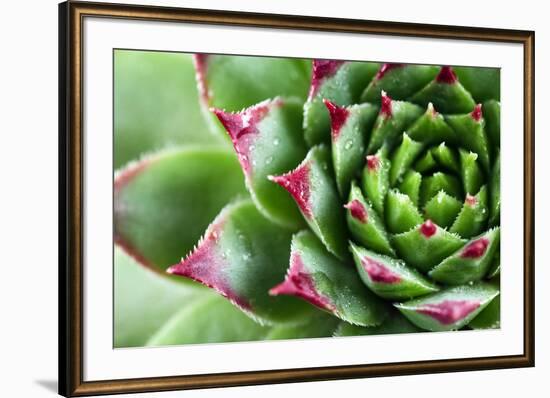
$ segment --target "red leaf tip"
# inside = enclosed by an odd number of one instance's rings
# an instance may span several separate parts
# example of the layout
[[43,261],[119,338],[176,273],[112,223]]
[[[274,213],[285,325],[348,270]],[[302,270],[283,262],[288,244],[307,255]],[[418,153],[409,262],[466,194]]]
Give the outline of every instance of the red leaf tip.
[[427,238],[429,238],[434,235],[437,231],[437,226],[429,219],[428,218],[420,227],[420,232]]
[[293,252],[291,256],[291,264],[285,279],[283,282],[269,290],[269,294],[273,296],[282,295],[290,295],[302,298],[314,305],[320,308],[330,311],[334,311],[335,307],[328,298],[318,292],[311,275],[306,269],[301,257],[298,253]]
[[447,300],[436,304],[426,304],[417,310],[417,312],[427,315],[435,319],[440,323],[446,325],[452,324],[464,318],[479,307],[480,305],[479,301],[456,300]]
[[270,110],[273,106],[278,106],[282,105],[282,99],[278,99],[264,101],[237,113],[226,112],[220,109],[212,108],[211,110],[218,118],[228,133],[232,141],[242,167],[247,175],[251,172],[250,161],[251,151],[253,148],[253,143],[256,137],[259,132],[258,125],[268,114]]
[[369,171],[375,171],[379,168],[380,164],[380,160],[378,156],[374,155],[368,155],[366,158],[367,167]]
[[309,93],[308,97],[308,101],[311,101],[318,91],[323,81],[324,80],[334,75],[342,65],[346,61],[334,60],[313,60],[312,79]]
[[366,223],[368,220],[368,215],[366,210],[364,206],[359,200],[355,199],[344,205],[344,209],[345,208],[349,210],[352,217],[356,219],[362,223]]
[[391,284],[395,284],[401,282],[401,277],[397,274],[393,272],[381,263],[372,259],[364,256],[361,260],[362,265],[371,280],[376,283]]
[[218,242],[223,233],[224,218],[223,213],[219,217],[208,229],[203,238],[192,252],[178,264],[173,265],[166,270],[167,273],[187,277],[215,290],[241,308],[245,310],[251,310],[250,303],[234,291],[223,269],[228,266],[227,262],[218,252]]
[[474,108],[470,115],[474,121],[479,122],[482,118],[483,117],[482,110],[482,104],[477,104]]
[[398,63],[384,63],[379,70],[375,78],[378,80],[382,79],[385,75],[385,74],[394,69],[399,68],[404,66],[404,64]]
[[328,109],[331,120],[331,127],[332,137],[333,141],[336,141],[340,133],[342,127],[345,123],[351,112],[345,107],[341,107],[330,101],[324,98],[323,101],[327,109]]
[[312,210],[309,202],[310,196],[310,183],[309,178],[310,168],[308,163],[304,162],[295,169],[285,174],[278,176],[268,176],[268,179],[278,184],[290,193],[304,215],[309,218],[312,216]]
[[392,116],[392,100],[387,94],[384,90],[381,93],[381,103],[380,114],[388,118]]
[[451,67],[449,66],[443,66],[440,71],[438,75],[436,76],[436,80],[438,83],[449,84],[453,84],[457,81],[457,77],[455,73]]
[[467,194],[465,199],[465,203],[472,207],[476,205],[478,202],[476,197],[469,194]]
[[469,258],[473,259],[478,258],[484,255],[489,245],[490,241],[486,238],[481,238],[476,240],[469,243],[463,250],[461,254],[461,258]]

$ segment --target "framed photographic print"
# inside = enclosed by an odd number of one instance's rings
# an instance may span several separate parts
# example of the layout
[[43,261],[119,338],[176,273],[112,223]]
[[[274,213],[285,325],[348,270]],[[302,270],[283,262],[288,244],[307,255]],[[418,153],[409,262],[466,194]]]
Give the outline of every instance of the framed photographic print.
[[59,389],[66,396],[137,392],[534,366],[534,31],[525,31],[94,3],[70,1],[60,4],[60,301]]

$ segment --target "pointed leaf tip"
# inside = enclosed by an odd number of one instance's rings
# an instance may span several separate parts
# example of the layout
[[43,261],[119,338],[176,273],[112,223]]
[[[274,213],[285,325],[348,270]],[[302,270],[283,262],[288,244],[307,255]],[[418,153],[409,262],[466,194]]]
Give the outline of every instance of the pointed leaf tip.
[[427,330],[436,331],[440,331],[457,330],[469,324],[493,299],[499,295],[498,289],[490,284],[482,283],[470,284],[447,289],[403,303],[395,304],[395,307],[412,322],[419,327]]
[[368,214],[365,208],[361,202],[360,200],[354,199],[349,202],[343,206],[345,208],[349,210],[352,217],[364,224],[368,221]]
[[308,97],[308,101],[311,101],[318,91],[323,81],[324,80],[334,75],[342,65],[346,61],[336,60],[313,60],[312,78],[311,83],[310,89]]
[[278,226],[262,216],[251,200],[241,200],[230,204],[223,209],[209,227],[195,249],[181,262],[169,268],[168,272],[195,280],[211,288],[229,300],[251,317],[261,323],[295,322],[313,310],[311,306],[294,297],[286,296],[273,297],[268,290],[284,278],[287,267],[292,236],[291,231]]
[[268,176],[268,179],[276,183],[289,192],[294,199],[301,210],[306,217],[312,217],[312,210],[309,202],[310,196],[310,165],[306,162],[304,162],[295,169],[285,174],[278,176]]
[[471,113],[471,117],[472,117],[474,121],[478,122],[482,119],[483,115],[482,110],[482,104],[477,104]]
[[187,277],[215,290],[241,308],[245,310],[251,310],[249,302],[235,293],[229,284],[227,277],[222,271],[225,266],[223,257],[218,254],[218,243],[223,233],[223,228],[226,216],[223,211],[220,215],[209,227],[201,240],[195,249],[185,258],[179,263],[169,267],[166,271],[167,273]]
[[427,238],[429,238],[434,235],[437,231],[437,226],[429,219],[428,218],[420,227],[420,232]]
[[436,81],[439,83],[449,84],[453,84],[457,81],[457,77],[455,73],[451,67],[449,66],[443,66],[440,71],[438,75],[436,77]]
[[330,101],[326,99],[322,99],[329,112],[330,117],[331,121],[331,135],[334,142],[339,137],[341,128],[346,122],[351,112],[345,107],[341,107]]
[[382,322],[386,314],[386,307],[361,281],[356,271],[346,263],[339,260],[327,251],[322,242],[310,231],[304,230],[294,235],[291,246],[290,266],[284,281],[270,290],[270,295],[283,294],[299,297],[318,308],[322,309],[347,322],[359,325],[377,325]]
[[305,267],[300,254],[293,252],[291,258],[291,264],[284,281],[278,285],[269,290],[269,294],[273,296],[282,295],[290,295],[302,298],[316,306],[331,312],[335,310],[335,307],[328,298],[318,292],[316,288],[313,280],[310,274]]
[[381,91],[381,103],[380,114],[388,118],[392,117],[392,100],[389,96],[385,91]]
[[479,307],[481,303],[475,300],[446,300],[439,303],[431,304],[433,303],[428,303],[417,309],[417,312],[431,317],[435,319],[443,325],[451,325],[463,319]]
[[385,266],[380,262],[368,257],[364,256],[361,260],[361,264],[371,280],[376,283],[391,284],[395,284],[401,282],[401,277],[397,274],[393,272]]
[[387,73],[393,69],[399,68],[405,66],[404,64],[398,63],[384,63],[381,67],[377,73],[375,78],[380,81],[386,74]]
[[356,267],[360,277],[370,290],[382,298],[393,300],[401,300],[424,295],[438,290],[437,286],[432,283],[418,272],[406,265],[403,261],[367,250],[350,242],[350,250],[352,251]]
[[243,111],[234,113],[224,111],[213,107],[211,110],[223,125],[230,137],[243,169],[247,174],[251,172],[250,157],[250,153],[253,147],[253,143],[259,132],[258,125],[268,114],[272,107],[277,106],[281,106],[284,102],[279,98],[272,100],[267,100],[245,109]]
[[478,258],[484,255],[490,243],[489,239],[484,237],[473,241],[466,245],[461,253],[461,258]]
[[370,155],[366,156],[366,161],[367,167],[369,171],[373,171],[377,170],[380,165],[380,158],[376,155]]

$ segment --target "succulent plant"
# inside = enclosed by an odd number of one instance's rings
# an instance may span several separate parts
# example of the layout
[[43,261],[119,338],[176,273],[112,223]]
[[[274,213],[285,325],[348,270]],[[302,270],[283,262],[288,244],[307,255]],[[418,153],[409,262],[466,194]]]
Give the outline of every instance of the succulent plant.
[[[208,296],[209,308],[197,311],[210,320],[232,311],[250,333],[245,339],[339,336],[499,327],[500,217],[500,136],[499,69],[322,60],[280,59],[198,54],[194,58],[200,104],[210,133],[205,133],[216,145],[160,151],[122,169],[115,177],[115,241],[144,266],[174,275],[169,282],[179,287],[179,277],[191,279],[214,290],[234,305],[229,307],[220,298]],[[183,323],[195,321],[187,313],[183,321],[168,327],[173,342],[200,342],[200,337],[177,339]],[[196,292],[179,299],[183,308],[205,289]],[[152,344],[163,344],[168,340],[156,337]],[[237,340],[231,333],[219,340]],[[202,232],[207,217],[211,221]]]

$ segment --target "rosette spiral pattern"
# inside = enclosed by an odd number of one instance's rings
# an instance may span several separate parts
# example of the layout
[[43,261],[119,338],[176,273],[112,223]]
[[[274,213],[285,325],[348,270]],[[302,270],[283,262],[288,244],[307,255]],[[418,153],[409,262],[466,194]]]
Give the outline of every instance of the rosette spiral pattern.
[[[273,73],[288,73],[287,78],[276,77],[281,91],[263,90],[263,79],[270,79],[269,69],[241,70],[225,56],[196,55],[195,62],[202,104],[212,126],[222,129],[229,138],[242,171],[246,192],[231,200],[215,218],[193,250],[167,270],[172,274],[190,278],[214,289],[259,324],[278,328],[281,337],[394,333],[499,327],[500,216],[500,132],[499,71],[494,69],[319,60],[309,62],[282,60]],[[311,71],[307,96],[300,97],[301,76]],[[257,73],[245,79],[234,78],[245,73]],[[226,86],[235,86],[229,93],[219,91]],[[235,177],[230,172],[222,187]],[[228,74],[221,76],[215,70],[222,69]]]

